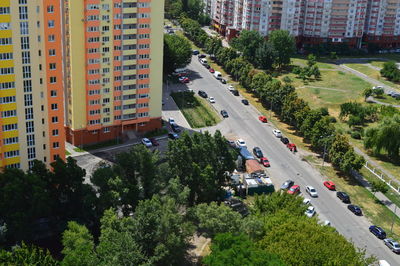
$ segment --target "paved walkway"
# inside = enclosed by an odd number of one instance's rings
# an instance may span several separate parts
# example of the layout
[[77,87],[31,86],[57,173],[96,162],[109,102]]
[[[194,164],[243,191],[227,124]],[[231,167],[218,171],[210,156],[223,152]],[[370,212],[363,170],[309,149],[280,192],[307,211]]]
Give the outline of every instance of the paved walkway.
[[396,105],[382,102],[371,96],[366,100],[369,102],[371,102],[376,103],[381,105],[392,106],[398,108],[400,108],[400,105]]

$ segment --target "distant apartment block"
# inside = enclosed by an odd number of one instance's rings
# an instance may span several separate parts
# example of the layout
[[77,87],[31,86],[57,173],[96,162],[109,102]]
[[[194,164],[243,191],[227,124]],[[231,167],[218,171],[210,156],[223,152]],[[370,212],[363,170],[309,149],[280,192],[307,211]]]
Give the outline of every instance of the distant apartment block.
[[398,38],[400,34],[400,0],[287,0],[283,1],[263,0],[216,0],[212,21],[214,28],[222,35],[229,39],[235,36],[242,30],[257,30],[265,37],[273,30],[282,29],[287,30],[302,43],[312,43],[333,42],[339,43],[346,42],[352,46],[361,47],[363,39],[367,41],[373,41],[386,46],[395,47],[400,46]]
[[64,0],[65,48],[65,73],[66,87],[65,91],[66,103],[66,139],[74,145],[89,144],[115,139],[122,136],[126,131],[146,131],[161,127],[162,68],[163,48],[163,23],[164,1],[153,0]]
[[24,0],[0,0],[0,168],[20,168],[25,170],[32,166],[34,159],[43,161],[48,165],[59,157],[64,158],[65,154],[64,113],[63,92],[64,86],[62,72],[62,53],[61,0],[44,0],[40,1]]

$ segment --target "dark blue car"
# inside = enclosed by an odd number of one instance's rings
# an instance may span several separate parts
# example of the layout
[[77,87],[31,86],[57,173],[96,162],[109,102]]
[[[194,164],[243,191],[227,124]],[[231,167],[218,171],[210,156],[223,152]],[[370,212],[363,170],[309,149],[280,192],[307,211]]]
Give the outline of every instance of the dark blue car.
[[373,225],[369,227],[369,231],[374,234],[374,235],[380,239],[384,239],[386,238],[386,234],[384,230],[381,228],[377,226]]

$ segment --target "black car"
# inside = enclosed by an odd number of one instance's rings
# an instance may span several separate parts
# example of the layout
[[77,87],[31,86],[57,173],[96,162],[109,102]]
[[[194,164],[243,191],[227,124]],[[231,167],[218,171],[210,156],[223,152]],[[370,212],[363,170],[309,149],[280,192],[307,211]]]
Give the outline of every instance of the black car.
[[245,105],[249,105],[249,104],[248,100],[244,99],[240,101]]
[[197,50],[193,50],[192,53],[194,55],[198,55],[199,53],[199,51]]
[[290,180],[288,180],[284,182],[281,187],[282,190],[286,190],[290,188],[290,187],[294,185],[294,181]]
[[239,96],[239,94],[238,90],[233,90],[231,91],[233,95],[238,96]]
[[178,133],[179,132],[182,130],[180,128],[177,124],[173,123],[172,122],[171,127],[173,131]]
[[225,79],[221,78],[220,80],[222,84],[226,84],[227,82]]
[[350,205],[352,204],[348,205],[348,209],[352,212],[357,215],[362,215],[362,212],[360,207],[356,205]]
[[254,147],[253,149],[253,153],[257,158],[261,158],[264,157],[262,152],[260,148],[258,147]]
[[206,92],[201,90],[199,90],[198,93],[198,95],[202,97],[203,98],[208,98],[208,96]]
[[169,31],[168,29],[168,34],[174,34],[175,33],[174,30],[170,29]]
[[350,203],[350,197],[344,192],[337,192],[336,194],[339,199],[343,202],[346,203]]
[[221,110],[220,112],[223,118],[224,117],[225,118],[229,117],[229,116],[226,110]]
[[369,227],[369,231],[374,234],[374,235],[380,239],[384,239],[386,238],[386,234],[384,230],[381,228],[377,226],[373,225]]
[[205,58],[207,56],[204,54],[200,54],[199,53],[198,58]]
[[290,143],[289,142],[288,138],[284,137],[283,137],[279,139],[281,140],[281,142],[286,145],[286,144]]
[[212,67],[208,64],[204,64],[204,66],[206,69],[210,69]]
[[235,198],[231,198],[231,199],[224,201],[225,205],[229,207],[234,211],[238,212],[239,213],[244,217],[247,217],[245,216],[249,215],[249,211],[246,205],[241,201]]
[[179,137],[179,135],[177,133],[171,132],[169,134],[168,132],[168,137],[173,140],[180,138]]

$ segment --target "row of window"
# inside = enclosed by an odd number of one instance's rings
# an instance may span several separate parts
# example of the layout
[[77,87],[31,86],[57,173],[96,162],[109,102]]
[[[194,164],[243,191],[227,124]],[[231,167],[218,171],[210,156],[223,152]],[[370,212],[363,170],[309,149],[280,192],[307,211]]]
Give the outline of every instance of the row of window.
[[15,103],[16,101],[16,96],[7,96],[5,97],[0,97],[0,104],[2,104]]

